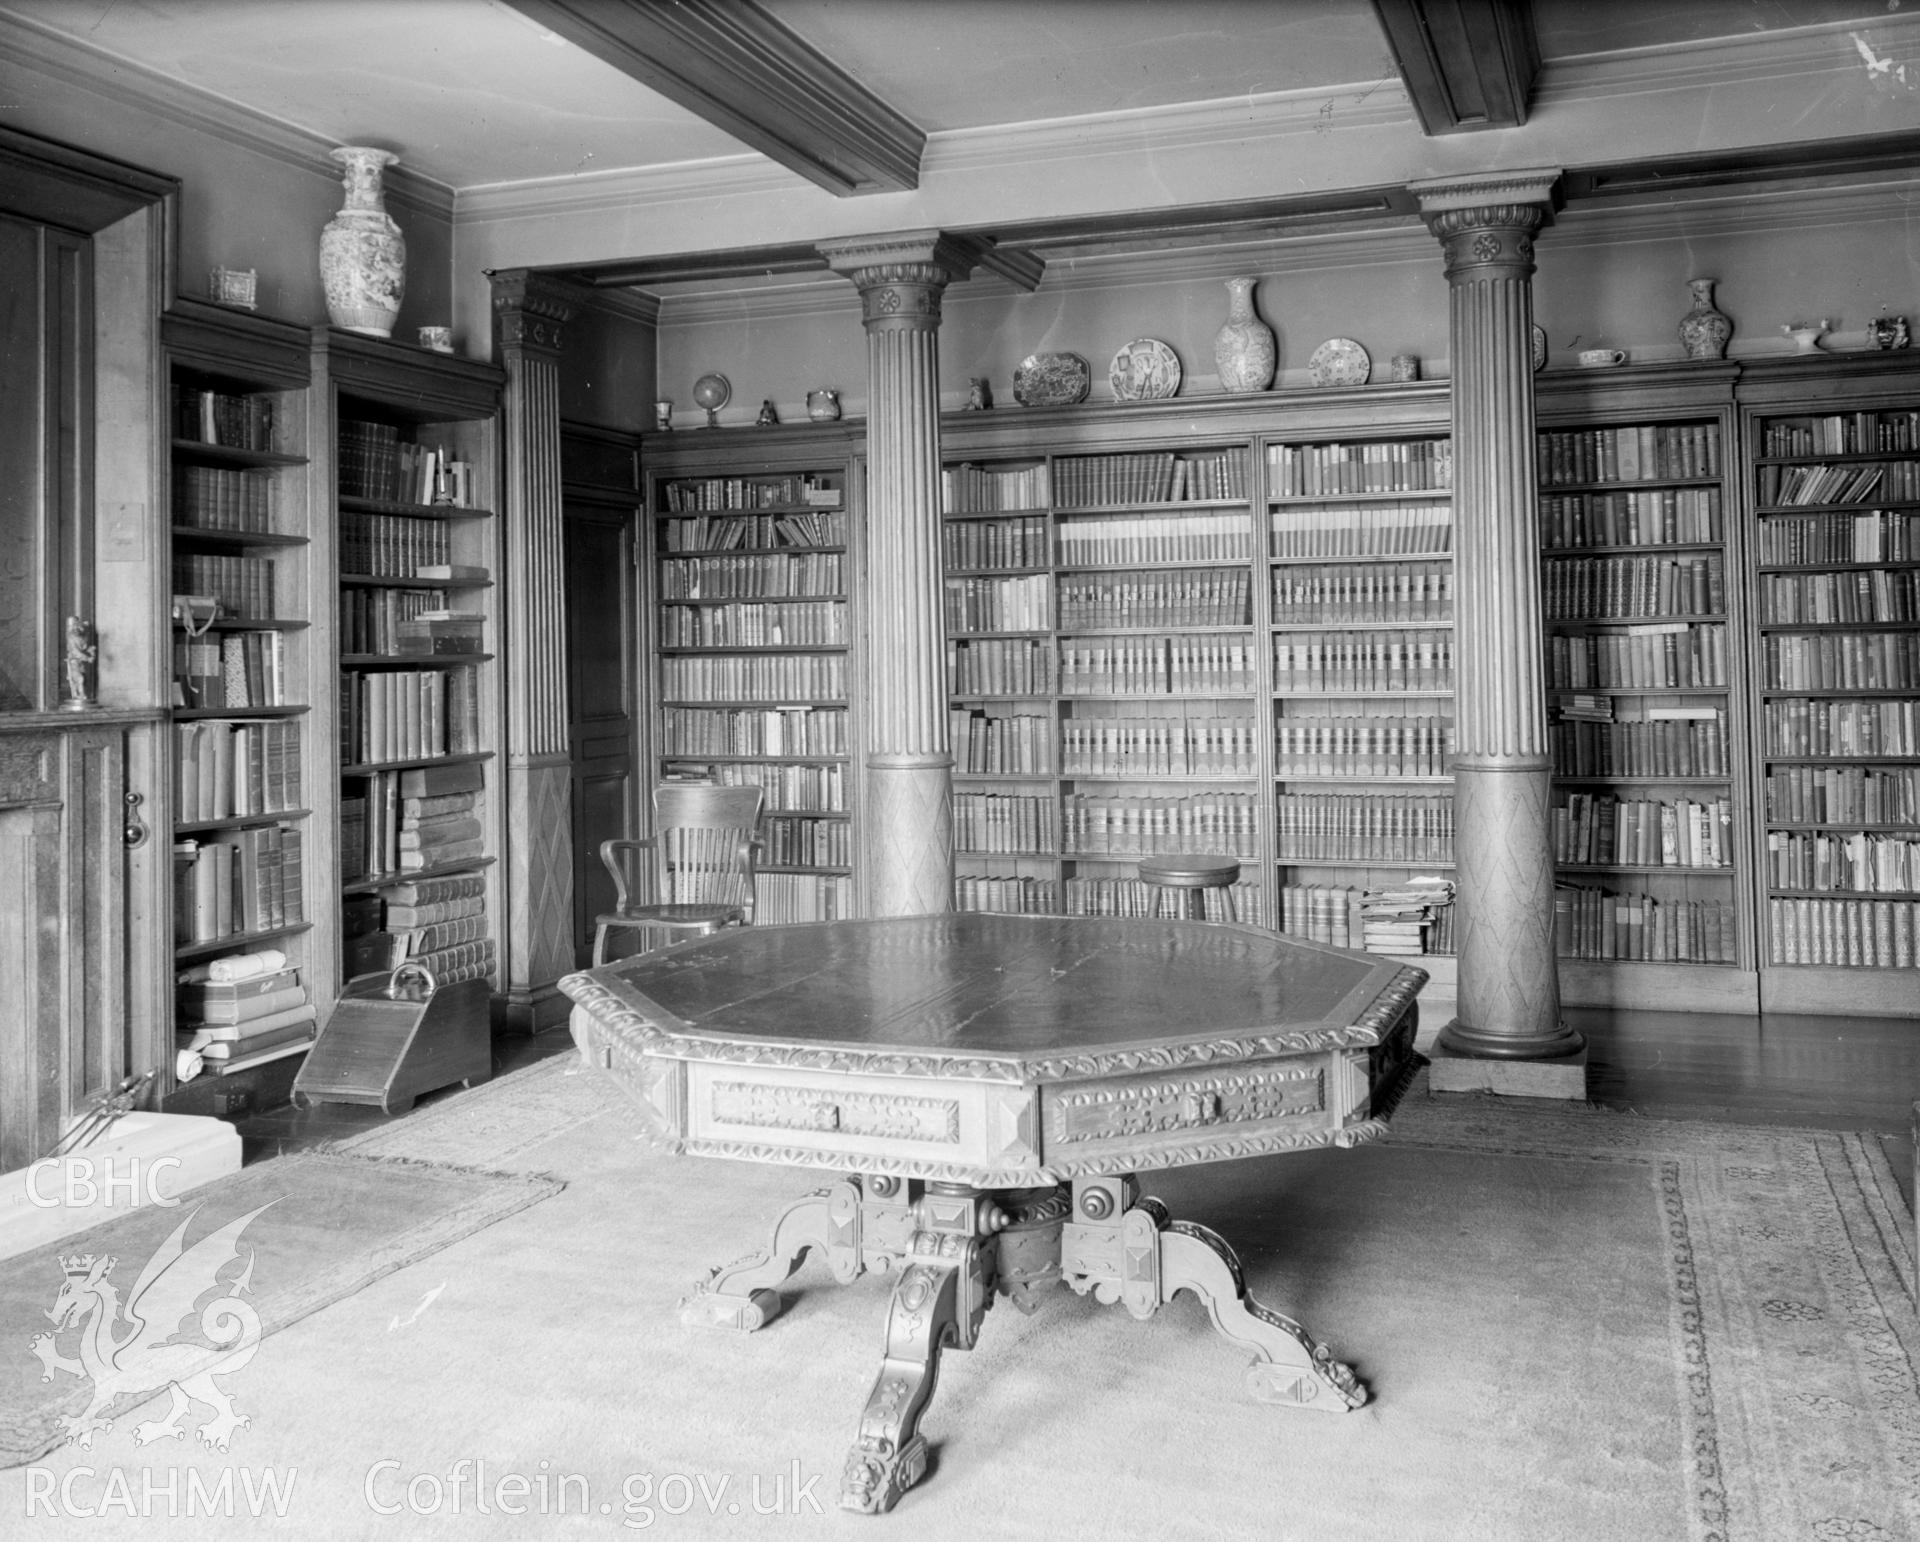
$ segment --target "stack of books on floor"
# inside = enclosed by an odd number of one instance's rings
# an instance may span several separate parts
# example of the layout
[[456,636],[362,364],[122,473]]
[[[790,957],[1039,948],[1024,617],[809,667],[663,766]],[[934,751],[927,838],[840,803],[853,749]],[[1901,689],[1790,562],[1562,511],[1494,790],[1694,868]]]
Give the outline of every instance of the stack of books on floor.
[[1451,880],[1437,877],[1414,877],[1397,887],[1366,890],[1360,903],[1361,947],[1366,952],[1391,956],[1418,956],[1437,951],[1429,935],[1437,920],[1452,904],[1455,886]]
[[494,946],[488,933],[483,875],[476,873],[451,875],[396,884],[380,891],[385,904],[385,929],[390,938],[394,965],[407,960],[430,969],[439,987],[493,974]]
[[180,974],[176,1019],[176,1048],[199,1058],[203,1069],[214,1074],[228,1074],[303,1052],[315,1039],[317,1013],[297,972],[278,949],[231,955],[189,969]]

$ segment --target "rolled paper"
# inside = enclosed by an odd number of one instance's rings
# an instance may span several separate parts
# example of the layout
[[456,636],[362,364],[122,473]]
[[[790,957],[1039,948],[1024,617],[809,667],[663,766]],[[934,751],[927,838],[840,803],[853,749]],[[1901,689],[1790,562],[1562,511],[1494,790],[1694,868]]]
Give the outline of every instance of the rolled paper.
[[214,983],[231,983],[278,971],[286,966],[287,956],[282,950],[266,949],[254,952],[232,955],[214,960],[209,964],[207,978]]

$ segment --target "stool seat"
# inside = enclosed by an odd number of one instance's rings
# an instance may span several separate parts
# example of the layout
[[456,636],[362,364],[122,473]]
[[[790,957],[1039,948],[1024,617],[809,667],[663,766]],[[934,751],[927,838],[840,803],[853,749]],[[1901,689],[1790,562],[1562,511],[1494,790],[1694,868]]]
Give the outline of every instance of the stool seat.
[[1157,854],[1140,859],[1137,870],[1140,881],[1154,889],[1153,915],[1163,914],[1163,901],[1171,899],[1175,918],[1206,920],[1206,910],[1202,890],[1221,889],[1225,916],[1230,922],[1238,919],[1231,887],[1239,880],[1240,862],[1235,858],[1209,854]]

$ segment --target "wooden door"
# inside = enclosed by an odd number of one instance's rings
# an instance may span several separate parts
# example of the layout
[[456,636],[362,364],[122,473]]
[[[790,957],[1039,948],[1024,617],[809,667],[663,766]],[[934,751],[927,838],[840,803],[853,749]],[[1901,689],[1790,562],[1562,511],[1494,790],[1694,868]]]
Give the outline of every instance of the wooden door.
[[614,888],[598,854],[602,840],[634,834],[637,804],[636,679],[635,509],[631,504],[603,503],[569,495],[565,508],[569,697],[569,741],[571,761],[576,965],[590,965],[595,916],[613,907]]

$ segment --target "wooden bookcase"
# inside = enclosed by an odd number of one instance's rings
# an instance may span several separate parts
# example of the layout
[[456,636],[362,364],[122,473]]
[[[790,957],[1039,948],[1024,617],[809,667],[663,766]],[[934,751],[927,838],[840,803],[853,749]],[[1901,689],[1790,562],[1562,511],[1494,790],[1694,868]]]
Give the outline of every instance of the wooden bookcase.
[[1549,732],[1554,762],[1554,844],[1559,873],[1556,902],[1563,999],[1569,1002],[1708,1008],[1756,1007],[1745,711],[1734,688],[1743,677],[1742,598],[1736,541],[1738,443],[1728,367],[1690,365],[1587,372],[1542,386],[1537,443]]
[[1822,1010],[1843,994],[1863,1009],[1911,1014],[1920,1009],[1915,967],[1920,961],[1920,369],[1899,355],[1794,358],[1754,372],[1743,384],[1751,502],[1747,544],[1751,593],[1749,707],[1753,723],[1760,960],[1764,998],[1778,1010]]
[[500,401],[505,374],[491,365],[332,329],[312,334],[312,436],[328,448],[322,495],[332,539],[331,590],[324,624],[328,666],[335,671],[336,709],[315,738],[324,737],[335,796],[325,865],[342,980],[391,967],[405,955],[427,965],[442,986],[475,978],[499,983],[504,835],[499,589]]
[[760,786],[764,795],[756,889],[756,925],[831,919],[857,914],[858,690],[860,477],[844,430],[794,426],[774,436],[706,429],[648,440],[642,455],[646,475],[646,611],[643,642],[651,666],[652,706],[647,731],[652,784],[677,780]]
[[[188,1038],[199,1017],[190,1000],[215,961],[267,949],[282,952],[297,981],[275,994],[317,1014],[331,1001],[335,953],[321,919],[328,905],[315,865],[316,833],[332,806],[315,753],[313,704],[325,699],[323,635],[310,624],[327,545],[314,536],[307,329],[204,303],[181,299],[162,319],[161,336],[166,371],[170,617],[168,826],[173,844],[172,952],[181,994],[175,1025]],[[238,1070],[303,1053],[312,1034],[289,1030],[250,1054],[236,1049],[230,1063]]]

